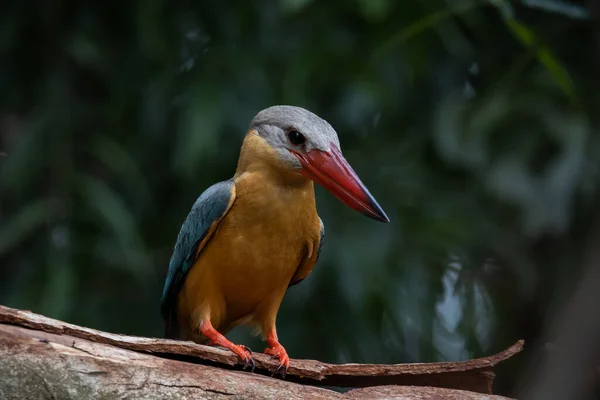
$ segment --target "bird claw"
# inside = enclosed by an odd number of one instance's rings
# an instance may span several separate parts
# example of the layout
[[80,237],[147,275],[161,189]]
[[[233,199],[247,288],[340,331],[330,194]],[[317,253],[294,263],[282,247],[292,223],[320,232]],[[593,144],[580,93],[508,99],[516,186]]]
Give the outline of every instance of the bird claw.
[[244,357],[244,365],[243,369],[246,370],[251,364],[251,367],[250,372],[253,373],[256,367],[254,359],[250,356],[251,357]]
[[280,373],[284,379],[288,371],[289,365],[289,357],[286,352],[284,348],[280,345],[265,349],[265,354],[271,355],[271,360],[276,358],[280,360],[280,363],[276,369],[272,371],[271,376],[274,376],[279,373]]
[[240,345],[244,350],[250,354],[252,354],[252,352],[250,348],[244,345]]
[[[252,368],[250,368],[250,372],[254,372],[254,368],[256,368],[256,362],[255,364],[254,359],[252,356],[252,350],[247,346],[242,345],[244,344],[240,344],[239,346],[243,351],[239,352],[243,354],[243,357],[239,357],[244,361],[244,366],[243,368],[244,370],[250,366],[252,366]],[[237,355],[241,356],[240,354]],[[243,353],[245,352],[246,354]]]
[[284,365],[284,363],[280,363],[278,367],[272,372],[271,376],[275,376],[277,373],[281,373],[283,379],[286,375],[288,371],[289,366],[288,365]]
[[246,370],[250,365],[251,367],[250,372],[254,372],[254,370],[256,366],[255,362],[252,356],[252,352],[247,346],[243,345],[237,345],[235,346],[236,350],[234,351],[238,356],[244,363],[243,368],[243,370]]

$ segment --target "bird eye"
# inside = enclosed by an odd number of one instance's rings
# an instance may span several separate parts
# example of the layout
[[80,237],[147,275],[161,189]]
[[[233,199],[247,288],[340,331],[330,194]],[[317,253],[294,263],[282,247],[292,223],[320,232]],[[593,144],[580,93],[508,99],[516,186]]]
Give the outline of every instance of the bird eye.
[[291,130],[288,134],[289,139],[291,143],[297,146],[303,144],[306,140],[304,136],[302,134],[295,130]]

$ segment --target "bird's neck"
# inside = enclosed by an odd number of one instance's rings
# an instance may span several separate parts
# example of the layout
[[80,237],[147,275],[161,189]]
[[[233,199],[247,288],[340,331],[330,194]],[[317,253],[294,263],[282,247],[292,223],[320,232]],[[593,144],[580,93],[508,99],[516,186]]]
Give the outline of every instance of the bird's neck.
[[[238,199],[252,199],[246,205],[252,209],[251,214],[260,219],[275,219],[284,214],[288,218],[305,220],[306,224],[317,217],[315,197],[313,181],[281,165],[280,156],[262,138],[251,131],[247,134],[242,147],[237,169],[234,178],[236,189],[236,195]],[[263,213],[266,209],[267,213]]]
[[284,189],[288,190],[296,188],[302,191],[308,190],[313,191],[313,185],[312,181],[295,171],[292,171],[284,165],[276,151],[272,149],[268,143],[254,131],[249,131],[246,135],[242,146],[234,179],[239,179],[242,175],[247,174],[257,175],[264,179],[266,184],[271,184],[280,186]]

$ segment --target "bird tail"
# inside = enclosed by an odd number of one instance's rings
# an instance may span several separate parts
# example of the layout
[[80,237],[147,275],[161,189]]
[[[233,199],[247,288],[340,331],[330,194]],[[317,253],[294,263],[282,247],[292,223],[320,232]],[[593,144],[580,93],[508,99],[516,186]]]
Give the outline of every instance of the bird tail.
[[179,340],[190,340],[196,343],[201,344],[208,344],[209,340],[198,332],[193,332],[185,328],[180,326],[178,318],[176,311],[163,308],[162,313],[165,325],[164,330],[164,337],[168,339]]
[[176,312],[163,304],[161,307],[161,314],[163,318],[165,326],[164,327],[164,337],[168,339],[173,339],[177,340],[180,339],[180,330],[179,326],[178,319]]
[[179,329],[176,324],[173,324],[169,322],[166,322],[165,325],[164,334],[165,338],[177,340],[181,338],[180,337]]

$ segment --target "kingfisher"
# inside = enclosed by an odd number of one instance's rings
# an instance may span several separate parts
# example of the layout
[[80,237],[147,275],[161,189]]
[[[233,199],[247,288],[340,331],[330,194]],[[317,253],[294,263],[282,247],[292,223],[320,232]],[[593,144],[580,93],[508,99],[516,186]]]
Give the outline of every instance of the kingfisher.
[[285,376],[290,364],[289,355],[279,341],[276,329],[276,317],[287,289],[305,279],[312,271],[322,250],[325,230],[316,208],[314,182],[320,184],[346,205],[372,219],[387,223],[389,218],[343,156],[337,133],[328,122],[306,109],[279,104],[262,110],[252,119],[243,141],[235,173],[232,178],[212,185],[198,197],[182,225],[173,249],[161,299],[161,313],[165,323],[165,337],[224,347],[237,355],[246,367],[255,365],[249,347],[230,342],[225,336],[234,326],[245,325],[254,328],[269,345],[264,352],[280,362],[274,372]]

